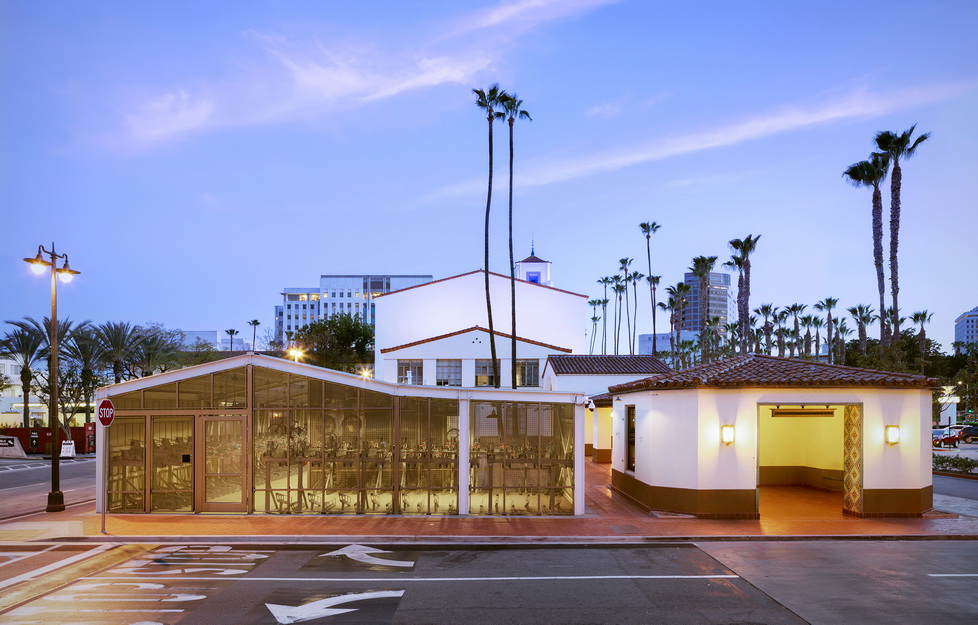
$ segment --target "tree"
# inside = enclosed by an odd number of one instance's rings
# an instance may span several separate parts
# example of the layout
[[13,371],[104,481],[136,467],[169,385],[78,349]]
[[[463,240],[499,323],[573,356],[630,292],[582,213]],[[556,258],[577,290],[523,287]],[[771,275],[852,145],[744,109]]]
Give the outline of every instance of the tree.
[[44,343],[43,338],[36,333],[17,327],[12,332],[8,332],[0,344],[0,353],[14,361],[20,368],[19,376],[24,397],[23,408],[23,427],[30,427],[29,396],[33,377],[32,368],[41,357],[41,349]]
[[493,180],[493,121],[504,118],[505,114],[497,109],[504,107],[506,100],[510,97],[496,84],[492,84],[487,90],[477,89],[471,90],[476,96],[476,105],[487,112],[488,128],[488,172],[487,199],[485,215],[484,237],[485,293],[489,331],[491,358],[491,369],[495,388],[500,386],[495,339],[494,326],[491,303],[489,266],[490,216]]
[[115,383],[121,383],[125,374],[125,365],[145,338],[140,332],[138,327],[126,322],[106,322],[94,328],[95,336],[99,342],[107,360],[111,362]]
[[[738,274],[738,320],[740,319],[741,315],[742,294],[744,293],[744,260],[742,256],[733,253],[730,260],[723,263],[724,266],[732,268],[736,270]],[[731,241],[731,246],[733,246],[733,241]]]
[[661,276],[647,276],[646,279],[650,286],[651,293],[652,309],[653,334],[652,337],[652,355],[656,357],[658,353],[657,344],[657,329],[656,322],[657,300],[656,296],[657,288],[661,280]]
[[821,343],[820,338],[821,328],[825,327],[826,321],[822,317],[816,316],[812,316],[812,327],[814,330],[814,349],[816,360],[820,359],[821,347]]
[[[828,297],[814,304],[814,309],[826,312],[827,336],[827,342],[830,346],[833,345],[833,321],[832,310],[839,303],[837,298]],[[831,348],[828,353],[829,361],[830,364],[834,361]]]
[[609,303],[608,292],[608,287],[613,281],[611,277],[602,277],[597,282],[604,287],[604,295],[602,300],[602,355],[607,355],[607,304]]
[[373,362],[373,350],[374,332],[372,326],[357,316],[344,313],[312,322],[296,331],[293,336],[294,343],[304,351],[307,363],[340,371],[355,373],[358,365]]
[[621,281],[625,288],[624,292],[625,296],[624,301],[624,310],[626,322],[626,336],[631,344],[630,338],[632,334],[631,327],[631,319],[629,311],[629,299],[627,287],[631,280],[630,264],[634,260],[626,257],[619,260],[620,265],[619,269],[622,273],[622,279]]
[[[617,296],[617,305],[615,309],[615,315],[614,328],[615,332],[614,341],[614,350],[615,355],[619,355],[621,321],[622,299],[622,293],[627,294],[627,284],[623,283],[622,278],[616,275],[611,277],[613,281],[612,290]],[[627,314],[627,306],[625,311]]]
[[[872,227],[874,264],[876,273],[880,308],[881,311],[885,309],[885,278],[883,264],[882,198],[880,187],[887,173],[889,162],[887,155],[873,153],[868,160],[853,164],[842,174],[854,187],[872,187]],[[888,339],[888,323],[881,323],[880,332],[880,345],[886,346]]]
[[763,328],[765,343],[765,353],[770,355],[772,350],[772,325],[770,322],[770,318],[776,314],[778,307],[774,306],[772,302],[768,304],[763,304],[758,308],[754,310],[755,313],[762,316],[764,321]]
[[94,329],[90,327],[84,327],[72,333],[71,339],[63,347],[67,359],[78,368],[79,382],[82,398],[85,402],[85,423],[91,423],[91,408],[96,390],[106,382],[101,374],[105,364],[105,353],[95,334]]
[[866,327],[877,319],[871,306],[861,304],[847,309],[850,314],[857,325],[860,353],[864,358],[867,354],[868,340]]
[[629,279],[633,288],[633,295],[632,299],[633,311],[632,315],[634,320],[629,346],[631,355],[635,355],[635,346],[637,335],[637,309],[638,305],[637,286],[640,281],[646,276],[638,271],[634,271],[630,274]]
[[656,233],[662,226],[653,221],[650,222],[644,222],[639,224],[640,229],[645,236],[647,245],[648,275],[647,279],[649,283],[651,303],[652,329],[652,353],[654,357],[657,353],[656,335],[657,331],[656,320],[656,288],[659,282],[660,276],[653,276],[652,272],[650,243],[651,235]]
[[810,357],[812,354],[812,349],[813,339],[811,330],[813,323],[813,315],[805,315],[800,318],[801,327],[806,330],[805,331],[803,342],[804,348],[804,355]]
[[799,323],[799,317],[807,307],[807,305],[796,303],[788,306],[787,311],[793,319],[793,335],[795,340],[789,344],[789,349],[790,357],[795,357],[795,353],[796,347],[800,352],[800,345],[798,342],[801,338]]
[[508,202],[509,206],[508,223],[509,257],[511,292],[511,328],[512,388],[517,388],[517,350],[515,268],[515,262],[513,246],[513,192],[514,170],[514,126],[517,119],[532,120],[528,112],[522,108],[524,102],[514,93],[508,97],[502,102],[503,110],[508,117],[509,133],[509,187]]
[[130,364],[132,368],[131,377],[147,377],[156,373],[160,373],[179,368],[180,364],[179,354],[182,348],[185,337],[182,331],[165,329],[161,324],[151,324],[138,327],[138,331],[143,338],[139,345],[133,352]]
[[930,133],[925,133],[910,141],[916,125],[912,125],[908,130],[900,134],[888,131],[878,132],[875,137],[876,148],[882,153],[887,155],[892,164],[891,179],[890,236],[890,261],[892,306],[893,310],[892,329],[894,336],[900,337],[900,310],[898,302],[899,286],[898,257],[899,234],[901,214],[901,200],[902,172],[899,159],[908,159],[914,156],[919,145],[930,137]]
[[[708,315],[709,303],[709,287],[710,273],[712,272],[717,260],[716,256],[699,256],[693,258],[693,264],[689,269],[699,281],[699,330],[701,338],[705,333]],[[704,352],[701,356],[702,362],[706,363],[710,362],[710,354]]]
[[602,300],[594,299],[588,300],[588,304],[592,309],[592,314],[591,319],[592,323],[592,327],[589,353],[593,355],[596,337],[597,323],[600,319],[597,313],[597,307],[602,304]]
[[228,329],[224,331],[229,337],[229,353],[233,352],[233,339],[235,335],[239,334],[239,331],[235,329]]
[[925,328],[925,324],[930,322],[933,314],[925,310],[914,312],[911,316],[911,321],[919,325],[918,341],[921,357],[927,352],[927,342]]
[[248,321],[248,325],[249,325],[253,328],[253,332],[252,351],[258,351],[256,339],[257,328],[260,324],[260,320],[255,319]]
[[[761,235],[754,236],[750,234],[743,239],[730,240],[729,244],[734,251],[738,252],[742,265],[740,269],[743,280],[742,286],[738,280],[738,323],[743,330],[747,326],[750,310],[751,276],[751,265],[750,258],[756,248]],[[740,349],[742,353],[747,353],[749,337],[747,332],[742,332]]]

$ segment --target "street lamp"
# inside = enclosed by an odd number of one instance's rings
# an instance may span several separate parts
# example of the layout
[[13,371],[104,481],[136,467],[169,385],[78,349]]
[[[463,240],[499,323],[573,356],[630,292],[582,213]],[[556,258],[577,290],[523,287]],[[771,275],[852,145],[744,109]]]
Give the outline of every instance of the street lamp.
[[[60,489],[60,426],[58,414],[59,395],[58,372],[57,303],[57,280],[68,283],[80,272],[70,269],[67,255],[56,254],[54,242],[50,251],[39,245],[36,258],[24,258],[35,274],[41,275],[50,268],[51,282],[51,304],[52,310],[50,319],[49,340],[51,350],[49,368],[50,395],[49,404],[49,426],[52,430],[52,469],[51,476],[52,484],[45,512],[59,512],[65,510],[64,496]],[[56,264],[58,259],[64,259],[64,265],[59,269]],[[49,261],[44,259],[45,255],[49,257]]]

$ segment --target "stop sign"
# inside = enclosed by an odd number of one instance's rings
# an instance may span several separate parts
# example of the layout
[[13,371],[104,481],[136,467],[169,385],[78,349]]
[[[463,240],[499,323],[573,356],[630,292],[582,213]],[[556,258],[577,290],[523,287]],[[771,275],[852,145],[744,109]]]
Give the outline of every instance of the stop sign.
[[110,399],[103,399],[99,404],[97,410],[97,417],[99,422],[105,427],[109,427],[112,423],[114,419],[114,406]]

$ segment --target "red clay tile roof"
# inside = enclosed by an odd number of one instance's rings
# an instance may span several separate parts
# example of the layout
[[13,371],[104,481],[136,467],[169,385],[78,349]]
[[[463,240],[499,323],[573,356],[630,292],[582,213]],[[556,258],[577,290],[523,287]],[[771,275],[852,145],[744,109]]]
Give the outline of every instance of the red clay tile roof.
[[[472,326],[472,327],[457,331],[412,342],[397,346],[380,349],[381,353],[386,353],[419,345],[463,334],[474,331],[480,331],[488,334],[488,330],[479,326]],[[517,336],[517,341],[563,352],[571,352],[571,349],[548,344],[541,342],[528,339]],[[496,331],[494,334],[499,337],[509,339],[512,335]]]
[[530,256],[518,262],[523,263],[546,263],[550,262],[539,258],[531,254]]
[[647,375],[659,373],[668,373],[673,371],[659,359],[650,355],[553,355],[548,357],[548,363],[553,369],[556,374],[583,375]]
[[658,389],[708,387],[838,387],[842,386],[902,388],[932,388],[940,385],[937,379],[919,375],[880,371],[795,359],[753,354],[748,354],[731,358],[718,362],[654,376],[610,387],[609,391],[613,393]]

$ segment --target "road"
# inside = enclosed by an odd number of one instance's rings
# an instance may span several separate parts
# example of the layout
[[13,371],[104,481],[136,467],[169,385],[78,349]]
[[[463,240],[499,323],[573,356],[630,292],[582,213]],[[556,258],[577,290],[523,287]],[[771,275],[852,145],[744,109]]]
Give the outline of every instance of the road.
[[[0,520],[44,510],[47,503],[47,495],[51,488],[51,461],[35,457],[22,460],[0,459],[0,494],[3,504],[0,508]],[[95,458],[63,459],[60,464],[60,485],[67,505],[94,500],[96,490],[95,479],[96,463]]]
[[2,554],[0,568],[0,622],[12,624],[80,624],[283,625],[287,623],[395,623],[405,625],[429,623],[509,624],[660,623],[693,624],[765,623],[770,624],[931,624],[978,622],[978,607],[972,599],[978,574],[978,541],[830,541],[796,542],[760,541],[580,547],[540,546],[513,548],[367,548],[362,546],[200,545],[195,546],[77,545]]

